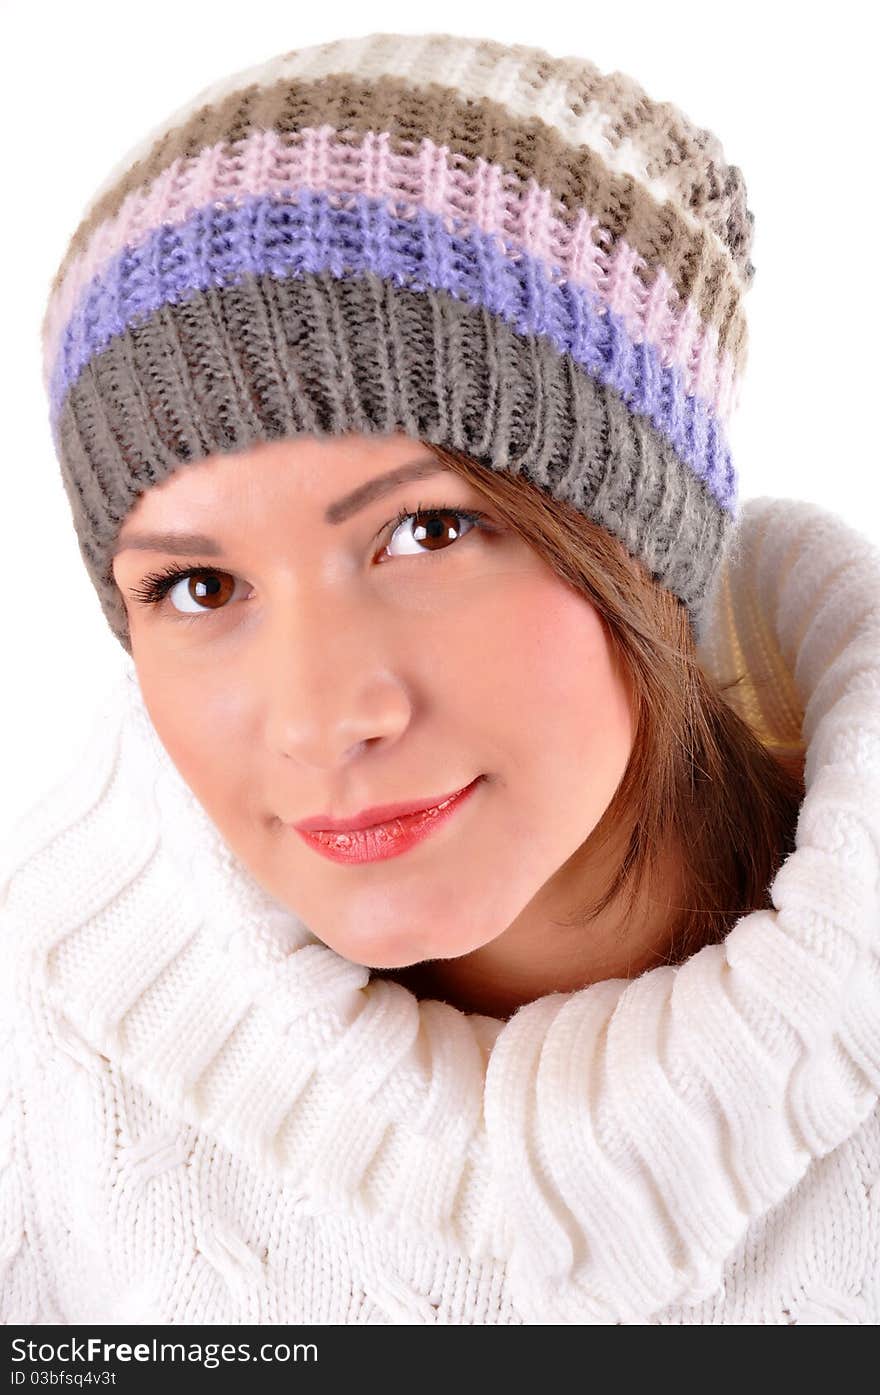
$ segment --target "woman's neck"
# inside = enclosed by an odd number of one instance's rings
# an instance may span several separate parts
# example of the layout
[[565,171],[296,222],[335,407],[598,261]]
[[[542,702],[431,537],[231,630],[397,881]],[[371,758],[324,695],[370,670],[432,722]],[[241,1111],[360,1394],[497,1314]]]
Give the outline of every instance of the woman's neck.
[[597,894],[606,886],[622,855],[622,848],[609,846],[592,853],[588,842],[568,861],[528,904],[514,922],[492,940],[468,954],[452,959],[434,959],[401,968],[373,970],[373,975],[400,983],[419,999],[436,998],[464,1011],[507,1020],[519,1007],[553,992],[569,993],[606,979],[630,979],[667,961],[682,920],[682,863],[670,855],[642,888],[630,914],[625,887],[597,917],[580,924],[572,912],[594,887]]

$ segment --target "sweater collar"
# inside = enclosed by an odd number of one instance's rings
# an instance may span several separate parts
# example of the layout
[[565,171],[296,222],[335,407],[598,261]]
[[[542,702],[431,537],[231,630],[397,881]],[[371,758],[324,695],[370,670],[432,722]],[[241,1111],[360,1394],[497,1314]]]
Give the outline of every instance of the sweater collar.
[[503,1022],[425,1000],[335,953],[259,886],[222,840],[168,758],[147,715],[130,659],[96,723],[78,778],[57,811],[51,834],[66,892],[59,912],[56,881],[31,903],[45,985],[72,1032],[187,1121],[255,1168],[294,1189],[304,1209],[348,1214],[476,1259],[502,1259],[526,1321],[635,1322],[674,1303],[694,1303],[716,1291],[745,1230],[792,1190],[811,1164],[849,1137],[876,1104],[880,1080],[880,553],[837,517],[802,501],[761,498],[744,503],[735,544],[723,564],[699,651],[705,669],[720,682],[747,673],[729,697],[767,741],[806,740],[805,790],[794,849],[771,884],[773,907],[743,916],[725,938],[678,965],[538,999]]

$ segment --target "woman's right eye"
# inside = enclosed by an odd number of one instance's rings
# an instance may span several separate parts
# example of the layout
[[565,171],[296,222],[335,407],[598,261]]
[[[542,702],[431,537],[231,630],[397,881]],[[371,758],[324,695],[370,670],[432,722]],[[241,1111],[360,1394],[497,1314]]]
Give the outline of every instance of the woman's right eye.
[[172,608],[178,616],[190,617],[207,611],[225,608],[225,603],[234,592],[236,579],[226,572],[203,567],[192,566],[184,569],[171,565],[161,572],[147,574],[140,587],[131,589],[131,594],[145,605],[159,605],[167,597],[172,598],[177,590],[187,583],[186,590],[181,589],[179,600],[186,599],[193,603],[193,609],[184,609],[172,599]]
[[[186,574],[168,589],[167,594],[172,601],[173,608],[183,614],[194,614],[203,609],[215,610],[225,608],[225,602],[232,598],[235,588],[235,580],[229,573],[214,571],[202,571]],[[193,602],[193,609],[189,610],[178,603],[184,599]],[[179,594],[177,602],[172,598],[179,588]],[[200,602],[207,602],[206,606],[196,604],[197,597]]]

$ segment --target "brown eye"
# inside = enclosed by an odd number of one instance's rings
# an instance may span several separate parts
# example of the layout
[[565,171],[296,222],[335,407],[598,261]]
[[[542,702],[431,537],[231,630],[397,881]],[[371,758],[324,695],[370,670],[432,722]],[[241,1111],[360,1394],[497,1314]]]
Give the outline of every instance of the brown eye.
[[449,541],[456,541],[478,524],[482,516],[469,511],[448,508],[418,509],[417,511],[399,514],[396,525],[389,540],[388,549],[398,536],[403,540],[403,551],[390,554],[395,556],[417,555],[423,551],[433,552],[446,550]]
[[130,594],[144,605],[157,607],[166,605],[166,597],[170,597],[172,609],[179,615],[191,616],[224,608],[236,585],[236,579],[227,573],[208,568],[194,566],[183,569],[171,565],[163,571],[149,574],[138,588],[131,588]]
[[[193,613],[199,610],[221,609],[234,593],[236,582],[227,572],[203,571],[186,575],[179,581],[169,588],[167,594],[174,608],[187,613]],[[184,600],[192,603],[192,608],[184,604]]]

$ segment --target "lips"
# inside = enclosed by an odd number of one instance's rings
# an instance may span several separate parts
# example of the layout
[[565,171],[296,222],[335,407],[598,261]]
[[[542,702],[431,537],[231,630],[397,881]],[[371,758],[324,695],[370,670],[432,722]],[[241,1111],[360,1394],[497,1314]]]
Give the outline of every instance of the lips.
[[399,856],[417,845],[455,817],[456,812],[470,801],[485,778],[481,775],[462,789],[445,798],[437,805],[357,830],[350,828],[334,832],[324,830],[310,831],[297,827],[300,837],[315,851],[332,861],[345,864],[359,864],[379,861]]
[[292,826],[300,832],[350,833],[393,822],[397,819],[424,812],[439,805],[463,792],[470,785],[465,785],[451,791],[421,800],[375,806],[362,810],[359,814],[337,819],[325,814],[321,814],[296,822]]

